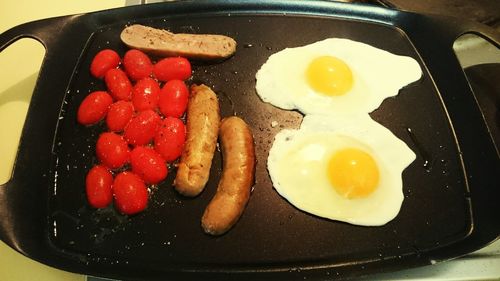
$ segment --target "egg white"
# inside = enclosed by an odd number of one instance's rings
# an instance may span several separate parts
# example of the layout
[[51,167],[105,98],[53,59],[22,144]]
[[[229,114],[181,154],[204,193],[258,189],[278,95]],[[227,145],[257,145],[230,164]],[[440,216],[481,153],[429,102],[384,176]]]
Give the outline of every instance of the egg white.
[[[370,118],[368,114],[339,116],[311,115],[305,116],[299,130],[283,130],[277,134],[269,154],[267,165],[273,185],[277,192],[297,208],[317,216],[363,226],[376,226],[383,225],[395,218],[399,212],[403,201],[402,174],[403,170],[414,161],[415,155],[411,149],[387,129]],[[335,151],[346,148],[358,148],[370,154],[376,162],[379,169],[380,178],[377,189],[367,197],[356,199],[348,199],[338,194],[330,184],[326,172],[329,158]]]
[[[378,108],[385,98],[397,95],[400,89],[406,85],[420,79],[422,72],[417,61],[410,57],[396,55],[367,44],[347,39],[331,38],[300,47],[292,48],[287,48],[270,56],[256,74],[256,91],[263,101],[283,109],[297,109],[305,114],[341,114],[368,113]],[[308,85],[305,74],[307,67],[312,60],[321,56],[334,56],[342,60],[350,67],[354,77],[354,85],[349,92],[341,96],[327,96],[317,93]]]

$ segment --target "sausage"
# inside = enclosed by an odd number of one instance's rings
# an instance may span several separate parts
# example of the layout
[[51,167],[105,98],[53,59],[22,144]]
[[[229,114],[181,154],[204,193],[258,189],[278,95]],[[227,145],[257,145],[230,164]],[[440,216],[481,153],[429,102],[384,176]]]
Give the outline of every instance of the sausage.
[[216,194],[206,208],[201,221],[203,230],[207,233],[213,235],[220,235],[226,232],[236,223],[243,212],[250,196],[252,186],[254,182],[255,166],[255,153],[253,137],[250,129],[246,123],[240,118],[234,116],[223,119],[219,131],[219,138],[223,154],[223,168],[222,175],[217,188]]
[[202,192],[208,180],[212,161],[216,147],[219,127],[220,123],[220,112],[218,100],[216,94],[208,87],[204,85],[192,85],[190,89],[190,94],[187,108],[186,139],[174,183],[175,189],[183,195],[193,197]]
[[196,59],[205,60],[223,59],[229,57],[235,53],[237,44],[235,40],[227,36],[210,34],[185,34],[181,33],[177,34],[172,33],[166,30],[158,29],[146,26],[137,24],[126,27],[120,35],[122,42],[131,48],[140,50],[150,54],[163,57],[168,56],[179,56]]

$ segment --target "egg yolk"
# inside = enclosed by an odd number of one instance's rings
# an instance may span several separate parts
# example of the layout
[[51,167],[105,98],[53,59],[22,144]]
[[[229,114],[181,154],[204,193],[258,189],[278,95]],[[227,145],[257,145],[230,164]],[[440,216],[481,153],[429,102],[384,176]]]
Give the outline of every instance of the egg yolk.
[[338,96],[346,94],[352,87],[353,83],[353,75],[351,70],[345,62],[333,56],[320,56],[311,61],[306,71],[307,80],[310,86],[316,91],[322,94],[330,96]]
[[376,189],[379,181],[379,171],[375,160],[367,153],[359,149],[353,148],[347,148],[337,152],[329,159],[327,175],[331,184],[339,194],[349,199],[360,198],[366,197]]

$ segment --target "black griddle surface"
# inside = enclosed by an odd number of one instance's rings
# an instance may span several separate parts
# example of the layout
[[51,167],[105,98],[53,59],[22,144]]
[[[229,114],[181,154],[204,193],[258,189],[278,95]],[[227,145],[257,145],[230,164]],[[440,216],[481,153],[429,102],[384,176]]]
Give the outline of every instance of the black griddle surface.
[[[148,7],[120,9],[64,20],[77,26],[59,36],[68,39],[75,38],[74,45],[65,46],[59,41],[49,51],[40,79],[47,84],[35,98],[26,125],[33,128],[39,121],[35,113],[54,117],[36,148],[22,150],[22,146],[35,147],[35,137],[24,134],[14,179],[8,185],[42,189],[36,195],[41,202],[28,198],[39,214],[26,214],[20,211],[26,204],[19,193],[11,191],[2,197],[7,202],[0,216],[13,212],[12,221],[27,220],[9,234],[9,226],[4,223],[2,239],[33,258],[64,269],[95,275],[126,279],[133,278],[161,279],[166,276],[193,279],[202,276],[209,279],[226,278],[300,279],[307,277],[322,279],[331,275],[347,277],[428,264],[429,260],[456,256],[482,244],[469,242],[478,230],[474,226],[487,225],[489,237],[499,230],[484,211],[482,217],[475,217],[474,202],[491,205],[486,196],[474,195],[470,186],[475,184],[469,170],[480,174],[499,170],[498,158],[482,155],[466,158],[470,142],[462,133],[472,129],[478,131],[476,144],[488,152],[494,148],[490,139],[485,138],[482,120],[472,119],[474,128],[455,123],[456,101],[462,93],[448,92],[446,72],[429,63],[429,58],[446,60],[441,49],[434,53],[421,45],[419,29],[413,32],[385,23],[393,14],[395,23],[407,14],[381,9],[374,11],[373,21],[362,19],[366,10],[349,10],[355,6],[319,3],[318,13],[287,14],[287,9],[269,1],[270,7],[282,8],[283,12],[242,8],[235,3],[207,5],[208,10],[194,9],[192,4],[154,5]],[[118,38],[124,25],[138,23],[177,32],[216,33],[231,36],[239,43],[236,54],[228,60],[213,64],[193,62],[193,77],[188,83],[204,83],[213,88],[220,100],[222,116],[238,115],[248,122],[254,133],[257,156],[256,182],[248,206],[238,223],[225,235],[216,238],[204,234],[200,226],[201,215],[213,195],[222,171],[221,152],[216,152],[209,182],[201,195],[193,199],[179,196],[172,187],[175,169],[171,170],[166,181],[152,188],[149,207],[143,213],[130,217],[118,214],[113,207],[97,210],[90,208],[86,201],[84,183],[86,173],[96,163],[95,142],[99,133],[105,130],[105,123],[86,128],[75,121],[79,104],[90,91],[106,89],[103,82],[91,77],[88,70],[93,56],[104,48],[111,48],[123,55],[127,49]],[[286,111],[262,102],[255,93],[255,73],[270,55],[285,48],[306,45],[329,37],[346,38],[366,43],[399,55],[411,56],[420,62],[424,77],[399,91],[399,95],[385,100],[379,108],[370,114],[373,119],[388,128],[417,154],[417,158],[403,173],[404,200],[399,216],[382,227],[363,227],[319,218],[294,208],[273,189],[266,167],[267,156],[275,134],[285,128],[298,128],[303,115],[295,111]],[[59,110],[36,111],[41,95],[59,102]],[[62,71],[53,70],[58,62],[74,55],[72,71],[57,79]],[[480,159],[490,164],[486,171],[467,168]],[[492,189],[498,180],[489,177],[476,184]],[[34,151],[41,153],[38,170],[32,169]],[[462,105],[469,117],[480,111],[472,105]],[[76,39],[78,29],[91,31],[87,37]],[[352,16],[344,18],[333,13],[336,9]],[[55,56],[51,50],[62,50],[62,58]],[[243,13],[220,12],[224,9],[234,9]],[[312,9],[314,5],[300,4],[299,7]],[[152,8],[169,7],[162,13]],[[59,81],[48,85],[48,81],[55,78]],[[280,126],[270,126],[276,120]]]

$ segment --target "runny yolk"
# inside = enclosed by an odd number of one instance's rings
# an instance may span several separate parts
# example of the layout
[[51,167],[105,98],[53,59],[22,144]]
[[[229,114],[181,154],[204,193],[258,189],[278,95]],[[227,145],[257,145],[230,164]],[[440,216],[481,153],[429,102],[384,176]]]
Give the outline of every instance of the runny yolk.
[[346,148],[335,153],[329,160],[327,174],[331,184],[339,194],[349,199],[360,198],[366,197],[376,189],[379,181],[379,170],[375,161],[369,154],[359,149],[353,148]]
[[306,77],[309,84],[314,90],[322,94],[330,96],[339,96],[345,94],[352,88],[353,82],[353,75],[351,70],[345,62],[333,56],[320,56],[311,61],[306,71]]

